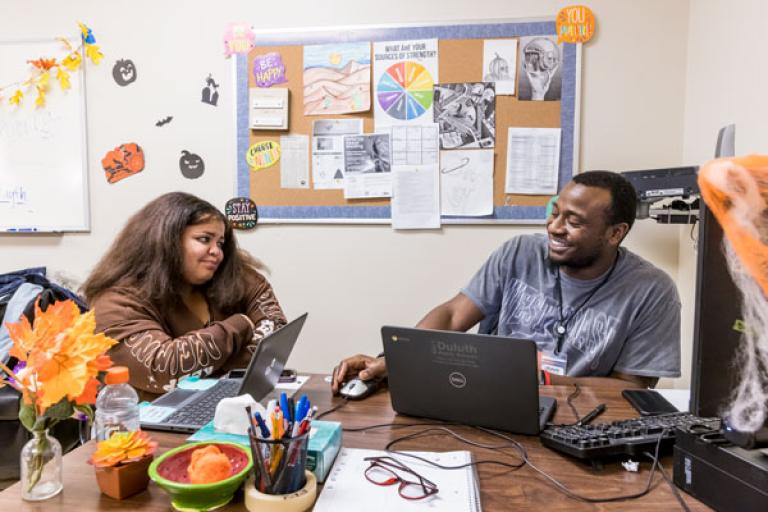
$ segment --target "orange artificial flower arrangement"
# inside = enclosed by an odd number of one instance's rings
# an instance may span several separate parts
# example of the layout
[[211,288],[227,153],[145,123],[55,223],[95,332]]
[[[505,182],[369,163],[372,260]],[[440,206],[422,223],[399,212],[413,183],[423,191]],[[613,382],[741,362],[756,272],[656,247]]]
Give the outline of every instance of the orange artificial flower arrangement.
[[[13,346],[9,354],[19,360],[13,371],[0,362],[0,368],[7,374],[0,379],[0,386],[10,385],[22,394],[19,416],[21,422],[32,434],[42,434],[59,422],[74,416],[91,420],[94,414],[89,404],[95,404],[100,374],[111,366],[113,361],[104,353],[118,342],[102,334],[95,334],[95,317],[93,311],[81,314],[76,304],[70,300],[52,303],[44,313],[36,303],[33,326],[23,315],[20,322],[6,324]],[[27,484],[29,489],[33,488],[40,478],[45,462],[41,459],[33,462]],[[41,444],[46,443],[46,435],[35,435]]]
[[149,434],[142,431],[134,431],[132,432],[116,432],[111,435],[109,439],[98,442],[96,450],[88,462],[96,467],[110,467],[137,461],[145,457],[153,454],[157,447],[157,442],[151,441]]

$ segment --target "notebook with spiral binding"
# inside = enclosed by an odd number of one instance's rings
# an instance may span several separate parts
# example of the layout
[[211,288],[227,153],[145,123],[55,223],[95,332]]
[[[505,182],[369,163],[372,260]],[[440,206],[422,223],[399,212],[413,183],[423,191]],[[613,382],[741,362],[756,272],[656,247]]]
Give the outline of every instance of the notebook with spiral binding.
[[[482,512],[478,483],[475,466],[469,466],[458,469],[442,469],[416,459],[397,453],[375,450],[348,448],[342,448],[327,479],[313,510],[317,512],[360,512],[363,503],[365,510],[397,511],[422,510],[429,509],[444,512]],[[365,472],[370,464],[365,457],[392,457],[437,485],[438,492],[423,499],[415,500],[404,499],[398,493],[398,485],[385,486],[373,484],[366,479]],[[472,454],[468,451],[452,451],[450,452],[406,452],[445,466],[459,466],[472,462]]]

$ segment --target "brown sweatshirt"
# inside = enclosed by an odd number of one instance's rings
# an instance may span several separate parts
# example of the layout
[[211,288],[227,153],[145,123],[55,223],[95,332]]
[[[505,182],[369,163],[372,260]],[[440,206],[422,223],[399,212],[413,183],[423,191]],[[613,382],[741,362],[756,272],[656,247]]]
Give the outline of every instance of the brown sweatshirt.
[[248,320],[238,313],[227,317],[212,307],[210,313],[211,319],[206,325],[180,301],[165,315],[153,304],[141,298],[135,290],[128,288],[113,288],[99,295],[91,304],[96,316],[96,330],[120,341],[109,352],[114,364],[126,366],[130,369],[130,383],[139,391],[143,399],[150,399],[175,387],[181,377],[189,375],[205,376],[222,373],[231,369],[246,367],[260,340],[287,322],[269,283],[259,275],[250,294],[243,314],[248,316],[255,326],[253,330]]

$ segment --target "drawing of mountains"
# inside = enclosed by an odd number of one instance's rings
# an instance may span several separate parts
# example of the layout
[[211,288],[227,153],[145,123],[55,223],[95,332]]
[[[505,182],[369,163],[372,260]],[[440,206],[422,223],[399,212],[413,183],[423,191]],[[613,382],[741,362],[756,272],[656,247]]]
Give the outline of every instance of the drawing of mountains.
[[366,111],[370,109],[370,65],[359,63],[353,60],[349,62],[341,69],[322,67],[315,67],[304,70],[304,115],[319,115]]

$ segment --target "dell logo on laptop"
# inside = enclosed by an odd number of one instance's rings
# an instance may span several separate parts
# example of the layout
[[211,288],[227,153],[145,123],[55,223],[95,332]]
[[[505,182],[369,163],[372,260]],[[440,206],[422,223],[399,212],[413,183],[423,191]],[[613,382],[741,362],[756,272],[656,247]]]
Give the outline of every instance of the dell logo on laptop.
[[459,372],[452,372],[448,378],[450,384],[454,387],[459,389],[465,387],[467,383],[466,376]]

